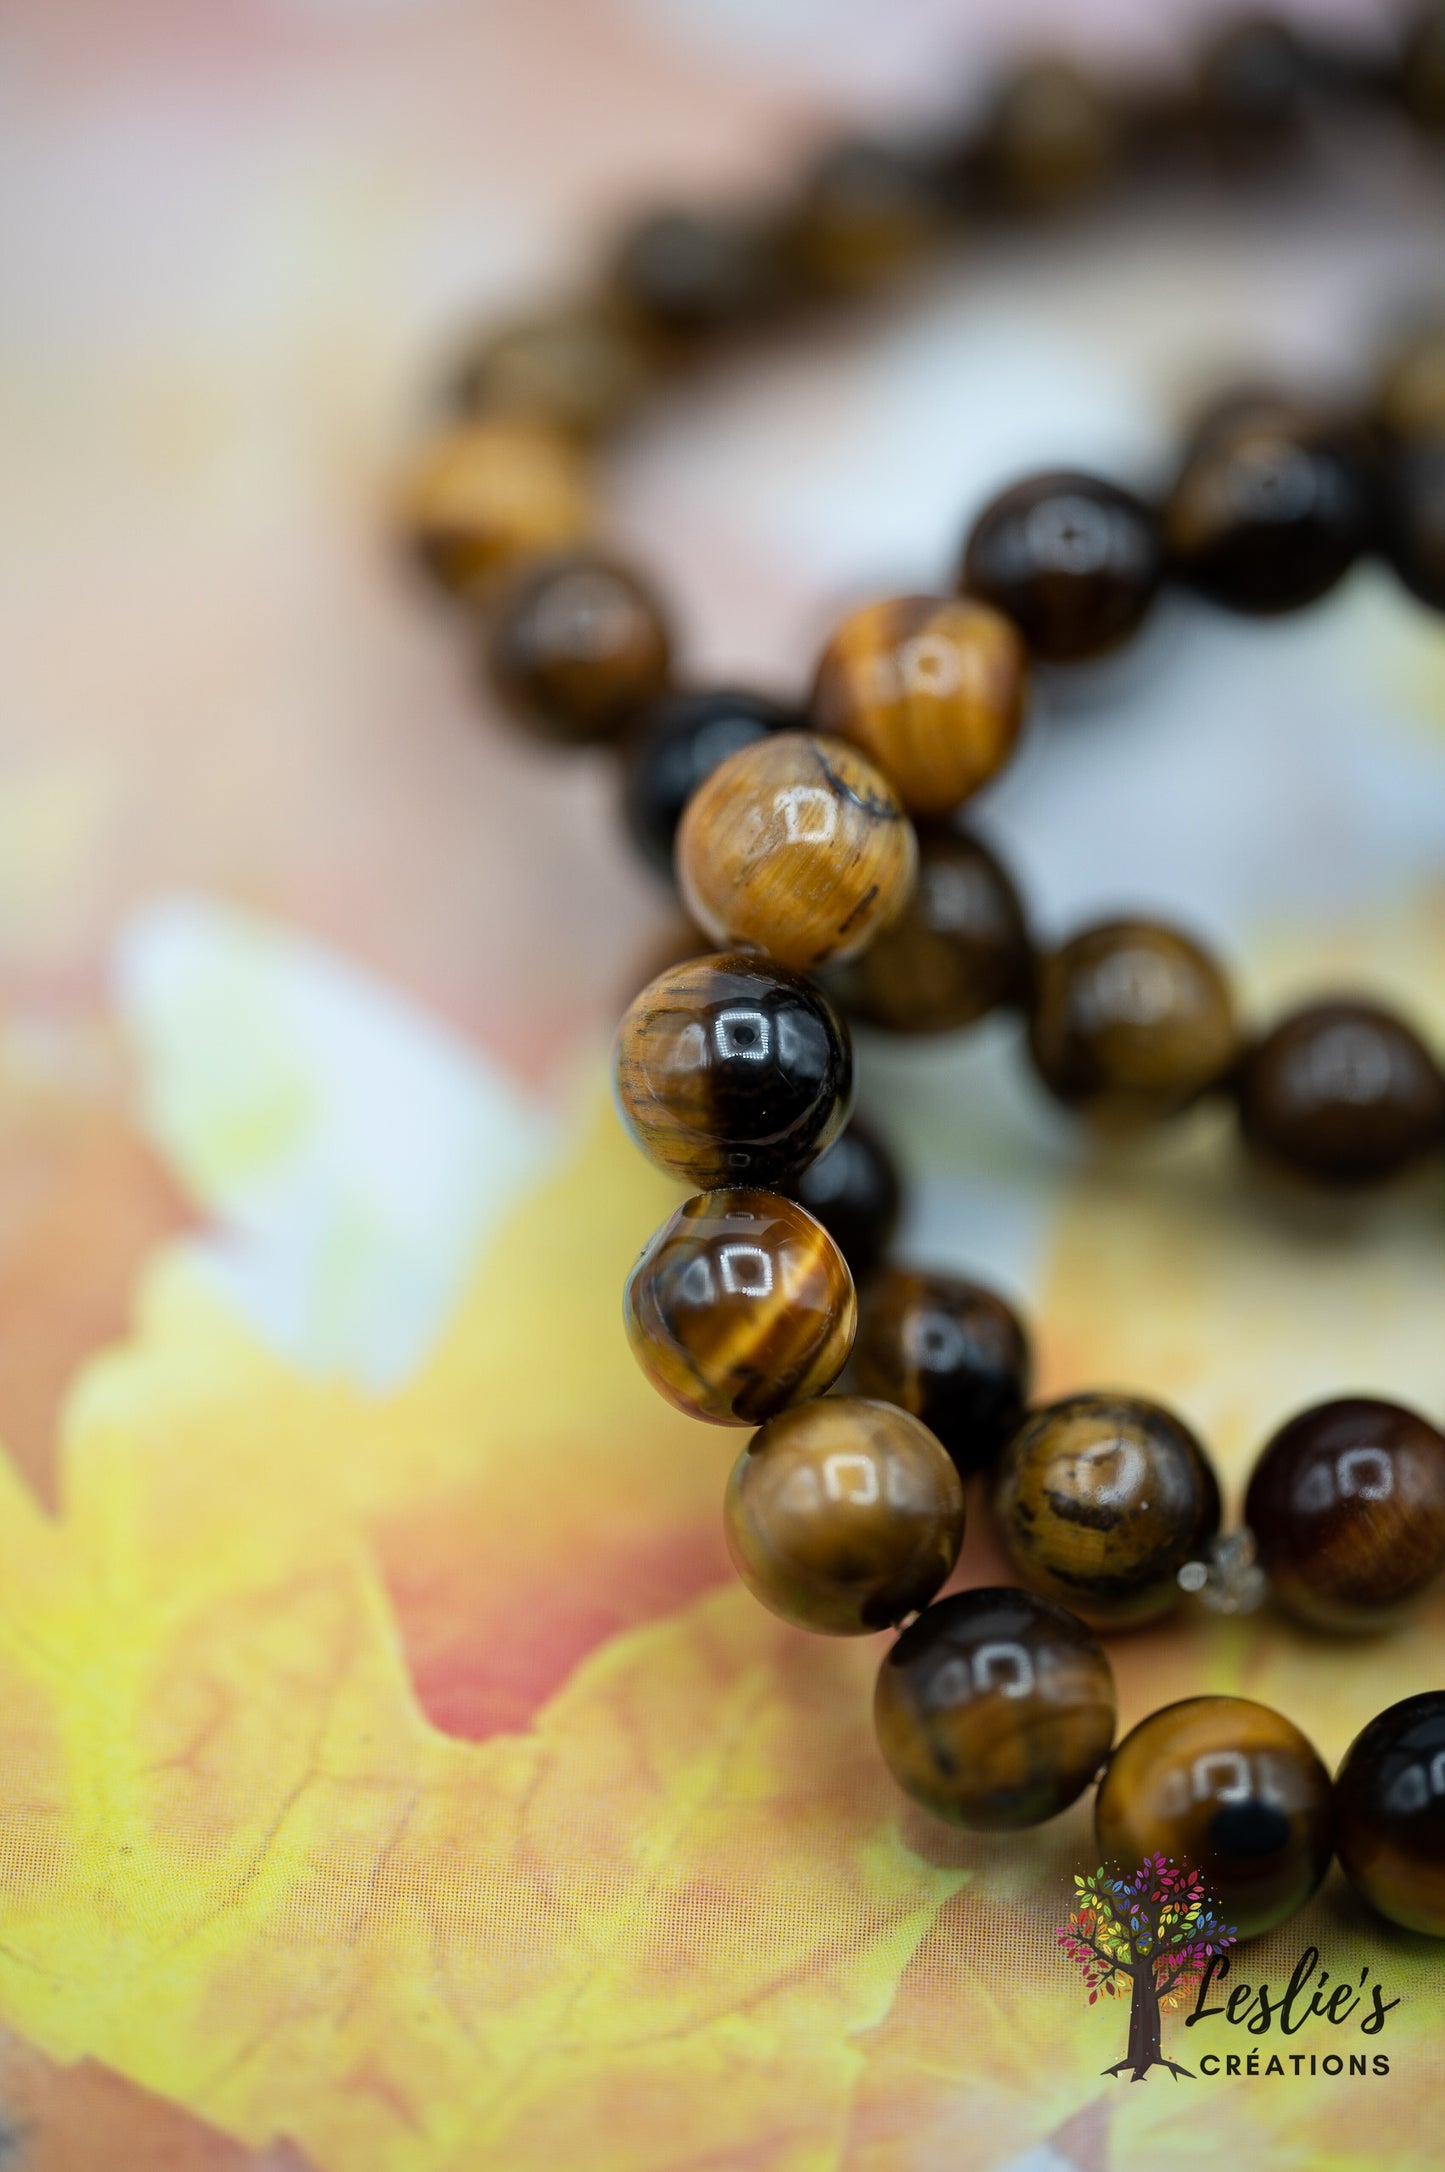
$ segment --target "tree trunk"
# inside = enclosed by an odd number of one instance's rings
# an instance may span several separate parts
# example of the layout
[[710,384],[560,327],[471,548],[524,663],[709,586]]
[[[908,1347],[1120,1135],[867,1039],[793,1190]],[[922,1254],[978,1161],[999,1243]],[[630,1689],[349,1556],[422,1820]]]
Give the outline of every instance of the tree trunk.
[[1191,2071],[1164,2057],[1161,2048],[1161,2014],[1157,1989],[1154,1960],[1150,1958],[1137,1964],[1131,1972],[1132,1986],[1127,2054],[1125,2058],[1103,2072],[1115,2076],[1128,2069],[1132,2081],[1141,2081],[1153,2065],[1165,2065],[1175,2076],[1186,2075],[1193,2079]]

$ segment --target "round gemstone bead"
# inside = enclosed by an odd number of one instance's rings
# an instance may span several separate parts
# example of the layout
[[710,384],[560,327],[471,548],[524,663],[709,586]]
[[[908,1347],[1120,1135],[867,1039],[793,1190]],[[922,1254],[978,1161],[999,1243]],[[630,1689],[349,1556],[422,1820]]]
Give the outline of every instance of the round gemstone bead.
[[764,1605],[788,1621],[815,1632],[854,1635],[887,1628],[928,1604],[955,1566],[965,1529],[962,1481],[938,1440],[919,1420],[883,1402],[829,1396],[786,1411],[768,1421],[744,1448],[733,1470],[724,1508],[728,1548],[743,1580]]
[[521,416],[585,441],[600,436],[627,418],[648,390],[654,373],[646,341],[620,312],[603,304],[578,301],[522,318],[489,334],[465,359],[454,380],[454,396],[462,409],[473,414]]
[[838,740],[801,733],[776,733],[726,758],[700,785],[684,812],[677,839],[677,868],[683,899],[694,919],[717,943],[755,946],[804,971],[854,955],[906,908],[915,882],[917,850],[914,832],[893,789],[876,768],[852,747]]
[[829,972],[828,985],[846,1012],[857,1020],[896,1034],[935,1034],[967,1027],[999,1006],[1025,1003],[1031,989],[1033,961],[1023,904],[1001,862],[974,836],[939,827],[920,829],[917,883],[911,902],[893,926],[879,933],[860,958]]
[[1125,1626],[1155,1618],[1179,1601],[1178,1570],[1210,1540],[1219,1525],[1220,1497],[1214,1471],[1194,1434],[1175,1415],[1141,1397],[1084,1392],[1039,1409],[1029,1416],[1003,1452],[994,1484],[994,1510],[1000,1537],[1015,1570],[1026,1583],[1098,1625]]
[[402,487],[400,513],[403,526],[424,566],[445,589],[462,596],[477,595],[528,558],[570,547],[586,535],[594,521],[587,471],[579,453],[561,434],[534,419],[488,416],[458,426],[436,441],[420,458]]
[[879,1268],[894,1234],[902,1207],[902,1183],[892,1156],[874,1128],[855,1115],[839,1138],[803,1172],[791,1188],[799,1200],[830,1233],[847,1261],[855,1282],[861,1285]]
[[861,1392],[907,1409],[936,1434],[964,1476],[989,1468],[1020,1424],[1029,1387],[1030,1355],[1026,1335],[1013,1309],[995,1291],[955,1275],[888,1269],[871,1284],[861,1303],[853,1375]]
[[1339,1185],[1376,1181],[1395,1174],[1445,1143],[1445,1081],[1428,1050],[1405,1022],[1373,1004],[1343,1000],[1310,1005],[1286,1017],[1247,1053],[1237,1079],[1243,1137],[1253,1150],[1296,1174]]
[[661,1394],[683,1412],[718,1423],[755,1425],[828,1389],[841,1371],[851,1348],[857,1316],[853,1285],[844,1257],[825,1229],[793,1200],[759,1189],[722,1189],[694,1196],[675,1212],[644,1248],[627,1282],[623,1309],[629,1340],[641,1368]]
[[1064,665],[1092,659],[1120,645],[1139,629],[1158,590],[1164,567],[1157,517],[1139,498],[1095,476],[1062,470],[1028,477],[997,496],[978,517],[966,545],[960,584],[965,592],[988,602],[1015,622],[1034,657]]
[[958,807],[1003,767],[1014,750],[1022,722],[1028,663],[1022,640],[1013,623],[991,607],[971,600],[909,596],[871,604],[853,613],[832,636],[821,657],[811,703],[811,722],[817,731],[848,740],[870,757],[891,781],[910,814],[942,815]]
[[1150,1855],[1164,1855],[1197,1870],[1226,1920],[1245,1939],[1284,1921],[1301,1907],[1322,1881],[1332,1855],[1330,1777],[1310,1742],[1290,1721],[1266,1706],[1234,1696],[1198,1696],[1169,1705],[1142,1720],[1115,1748],[1095,1798],[1097,1844],[1105,1858],[1125,1868]]
[[660,605],[646,584],[625,566],[590,552],[549,558],[521,574],[500,603],[491,634],[488,659],[493,686],[511,715],[541,736],[578,744],[614,738],[641,709],[657,698],[667,681],[670,658],[670,632]]
[[617,1104],[632,1138],[655,1163],[695,1187],[775,1186],[795,1177],[837,1138],[851,1109],[852,1057],[847,1029],[824,994],[802,976],[749,954],[695,957],[662,973],[631,1003],[619,1031],[614,1062]]
[[1246,1496],[1245,1519],[1275,1597],[1294,1614],[1315,1626],[1351,1631],[1388,1627],[1410,1610],[1445,1568],[1445,1436],[1420,1416],[1391,1402],[1357,1396],[1331,1401],[1301,1412],[1272,1436],[1255,1465]]
[[1156,923],[1120,921],[1090,928],[1038,963],[1029,1045],[1040,1079],[1057,1099],[1106,1128],[1129,1129],[1171,1117],[1222,1081],[1235,1061],[1238,1039],[1231,990],[1218,965],[1201,946],[1177,930]]
[[1065,1608],[1015,1589],[972,1589],[940,1599],[905,1630],[881,1664],[875,1695],[875,1725],[882,1754],[899,1787],[926,1810],[953,1824],[978,1831],[1012,1831],[1044,1822],[1070,1805],[1096,1775],[1113,1741],[1117,1699],[1109,1662],[1093,1634]]
[[1384,1917],[1403,1928],[1435,1938],[1445,1937],[1445,1691],[1429,1691],[1400,1701],[1375,1717],[1352,1743],[1339,1769],[1334,1790],[1335,1844],[1342,1868],[1353,1884]]

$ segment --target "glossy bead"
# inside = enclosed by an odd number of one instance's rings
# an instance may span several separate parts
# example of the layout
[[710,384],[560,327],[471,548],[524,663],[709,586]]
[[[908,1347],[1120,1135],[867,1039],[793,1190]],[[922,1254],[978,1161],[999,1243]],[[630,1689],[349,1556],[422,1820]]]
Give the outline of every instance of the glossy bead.
[[840,1137],[791,1186],[800,1201],[834,1238],[858,1284],[865,1282],[880,1266],[899,1220],[903,1190],[895,1164],[876,1131],[855,1116]]
[[617,310],[599,303],[574,302],[515,321],[490,334],[466,358],[454,381],[454,395],[461,408],[475,414],[522,416],[584,441],[600,436],[627,418],[648,390],[655,370],[645,341]]
[[613,266],[613,284],[619,300],[641,320],[661,333],[688,339],[736,326],[766,310],[778,296],[778,268],[766,239],[755,224],[730,215],[670,209],[644,218],[624,237]]
[[1160,924],[1120,921],[1089,928],[1039,962],[1030,1033],[1030,1051],[1041,1080],[1057,1099],[1106,1128],[1123,1130],[1167,1118],[1185,1108],[1224,1077],[1237,1053],[1237,1033],[1231,989],[1215,961],[1188,936]]
[[677,871],[684,902],[695,921],[719,943],[753,945],[802,970],[856,955],[881,928],[896,920],[913,893],[917,853],[915,834],[892,787],[872,764],[844,742],[797,732],[774,734],[727,757],[700,785],[684,812],[677,836]]
[[923,816],[948,814],[1008,763],[1022,724],[1027,673],[1026,652],[1016,627],[999,612],[974,600],[910,596],[874,603],[854,612],[835,632],[821,656],[811,702],[812,727],[857,745],[887,776],[910,813]]
[[663,875],[673,876],[676,833],[685,806],[698,786],[727,756],[775,731],[798,728],[797,712],[757,694],[731,689],[684,690],[665,697],[640,717],[623,750],[623,810],[629,833],[642,856]]
[[422,563],[444,587],[456,594],[472,594],[533,555],[564,549],[580,540],[592,526],[592,507],[585,464],[563,436],[539,423],[523,419],[487,418],[459,426],[435,442],[417,463],[401,490],[401,520]]
[[989,120],[983,149],[983,171],[988,192],[1010,210],[1054,211],[1096,195],[1114,175],[1122,145],[1117,117],[1099,85],[1077,68],[1064,61],[1040,60],[1022,68],[1000,88]]
[[978,839],[946,828],[920,830],[917,885],[911,902],[897,922],[877,936],[860,958],[829,972],[828,984],[845,1010],[858,1020],[899,1034],[934,1034],[966,1027],[1001,1005],[1025,1002],[1032,982],[1033,960],[1022,903],[1005,869]]
[[656,1164],[699,1189],[736,1185],[772,1187],[795,1177],[838,1136],[851,1110],[853,1078],[849,1033],[823,993],[800,975],[748,954],[694,958],[659,975],[630,1005],[618,1033],[615,1062],[616,1097],[623,1120],[633,1139]]
[[923,1808],[955,1825],[979,1831],[1007,1831],[1038,1824],[1066,1809],[1095,1777],[1113,1742],[1117,1699],[1109,1662],[1093,1634],[1065,1608],[1015,1589],[972,1589],[940,1599],[903,1632],[880,1666],[875,1696],[875,1724],[883,1756],[898,1785]]
[[1165,540],[1173,571],[1215,602],[1249,615],[1272,615],[1308,606],[1328,592],[1351,566],[1369,539],[1371,511],[1367,472],[1360,448],[1339,427],[1267,397],[1234,401],[1206,421],[1182,467],[1163,512]]
[[1166,1612],[1180,1597],[1176,1573],[1218,1530],[1220,1508],[1217,1480],[1199,1441],[1175,1415],[1141,1397],[1081,1392],[1033,1412],[1004,1450],[992,1494],[999,1536],[1016,1571],[1025,1582],[1098,1625],[1121,1626],[1143,1622]]
[[798,204],[786,223],[784,242],[792,265],[806,282],[827,292],[845,294],[865,291],[916,261],[944,231],[944,207],[939,187],[924,161],[905,148],[875,140],[857,139],[837,144],[821,156],[808,177]]
[[1408,589],[1425,604],[1445,612],[1445,423],[1440,436],[1392,447],[1382,462],[1379,513],[1379,531],[1381,551]]
[[1238,1088],[1242,1132],[1251,1149],[1299,1175],[1344,1185],[1391,1177],[1445,1142],[1445,1083],[1428,1050],[1402,1020],[1375,1005],[1343,1000],[1312,1005],[1287,1016],[1250,1051],[1240,1069]]
[[863,1296],[854,1354],[854,1377],[860,1392],[899,1406],[921,1420],[939,1438],[964,1477],[990,1467],[1019,1426],[1029,1390],[1031,1361],[1027,1338],[1014,1310],[994,1291],[955,1275],[888,1269],[877,1278]]
[[1445,131],[1445,4],[1440,0],[1425,0],[1417,9],[1403,45],[1400,72],[1401,95],[1408,111],[1421,126],[1433,131]]
[[1145,1718],[1114,1750],[1096,1797],[1094,1824],[1104,1858],[1126,1868],[1146,1855],[1161,1854],[1198,1870],[1228,1924],[1246,1939],[1291,1917],[1309,1898],[1323,1879],[1331,1857],[1330,1777],[1310,1742],[1291,1722],[1265,1705],[1233,1696],[1197,1696],[1169,1705]]
[[1335,1848],[1345,1874],[1377,1911],[1400,1927],[1435,1938],[1445,1937],[1445,1691],[1434,1690],[1406,1698],[1374,1717],[1350,1746],[1339,1769],[1334,1788]]
[[1249,1482],[1244,1514],[1276,1600],[1311,1625],[1349,1631],[1388,1627],[1408,1612],[1445,1567],[1445,1437],[1423,1418],[1391,1402],[1358,1397],[1334,1400],[1302,1412],[1277,1431],[1262,1451]]
[[1053,471],[1027,478],[997,496],[978,517],[966,545],[960,584],[964,591],[989,602],[1015,622],[1034,656],[1049,663],[1074,663],[1094,658],[1118,646],[1138,629],[1156,595],[1162,575],[1162,548],[1156,516],[1140,499],[1099,478],[1070,471]]
[[544,737],[578,743],[613,738],[637,712],[660,694],[668,677],[671,635],[659,604],[645,584],[627,568],[599,555],[578,553],[546,560],[520,577],[502,601],[492,630],[488,659],[494,687],[511,714]]
[[627,1281],[623,1312],[633,1353],[656,1389],[682,1412],[717,1423],[755,1425],[828,1389],[845,1365],[855,1332],[856,1308],[852,1281],[843,1255],[824,1228],[795,1201],[765,1190],[725,1189],[697,1195],[677,1210],[646,1245]]
[[744,1448],[734,1467],[725,1502],[725,1533],[732,1560],[753,1595],[785,1620],[815,1632],[853,1636],[883,1629],[927,1605],[955,1567],[965,1530],[962,1480],[932,1432],[902,1410],[857,1397],[824,1397],[770,1419]]

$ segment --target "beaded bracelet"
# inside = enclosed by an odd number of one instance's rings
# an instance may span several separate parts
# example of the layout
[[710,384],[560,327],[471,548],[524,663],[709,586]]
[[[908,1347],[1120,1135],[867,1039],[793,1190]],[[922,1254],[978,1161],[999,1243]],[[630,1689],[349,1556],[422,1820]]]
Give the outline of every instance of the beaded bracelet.
[[[1388,1176],[1445,1143],[1445,1077],[1405,1022],[1359,1001],[1312,1005],[1247,1046],[1222,972],[1190,938],[1160,924],[1108,923],[1037,959],[1009,876],[977,840],[938,826],[1006,764],[1022,727],[1029,666],[1087,662],[1135,633],[1167,578],[1241,611],[1269,615],[1315,602],[1371,547],[1422,601],[1445,608],[1445,326],[1428,327],[1391,357],[1371,416],[1350,424],[1262,394],[1227,401],[1200,425],[1161,508],[1096,476],[1045,472],[987,506],[967,541],[958,596],[892,598],[853,614],[825,648],[804,715],[729,689],[669,696],[672,637],[649,587],[595,550],[579,444],[620,420],[653,374],[692,359],[703,337],[777,316],[789,289],[815,296],[864,291],[943,232],[960,203],[996,216],[1070,203],[1193,134],[1236,163],[1292,137],[1319,95],[1404,107],[1427,132],[1445,130],[1445,7],[1432,0],[1389,54],[1342,53],[1263,21],[1234,27],[1205,51],[1192,94],[1109,101],[1075,70],[1035,67],[1004,86],[980,133],[924,152],[852,144],[822,161],[781,220],[661,216],[634,230],[618,254],[609,295],[512,328],[474,356],[458,389],[474,418],[438,445],[411,481],[406,512],[419,555],[459,597],[493,606],[489,669],[505,705],[543,735],[580,744],[627,732],[628,826],[723,953],[673,967],[637,998],[618,1037],[618,1104],[644,1151],[699,1189],[647,1245],[627,1283],[627,1331],[653,1385],[694,1416],[758,1427],[734,1467],[724,1516],[730,1552],[749,1588],[785,1619],[827,1634],[902,1629],[879,1670],[874,1719],[889,1770],[923,1807],[973,1830],[1013,1829],[1055,1815],[1097,1778],[1096,1831],[1108,1857],[1190,1860],[1243,1936],[1279,1923],[1316,1889],[1335,1851],[1357,1887],[1392,1921],[1445,1936],[1445,1691],[1405,1700],[1370,1722],[1334,1783],[1305,1737],[1280,1715],[1240,1697],[1192,1697],[1152,1715],[1116,1746],[1114,1678],[1094,1630],[1151,1620],[1187,1589],[1228,1610],[1257,1602],[1263,1585],[1303,1619],[1335,1628],[1385,1627],[1433,1582],[1445,1560],[1445,1436],[1416,1413],[1366,1398],[1339,1399],[1293,1418],[1263,1449],[1248,1487],[1245,1531],[1219,1539],[1220,1493],[1205,1451],[1175,1416],[1136,1396],[1087,1394],[1028,1410],[1028,1338],[997,1293],[952,1278],[888,1271],[854,1294],[879,1257],[898,1194],[882,1145],[852,1125],[848,1012],[896,1032],[946,1031],[1007,1003],[1025,1010],[1034,1066],[1055,1097],[1111,1130],[1151,1123],[1227,1089],[1250,1147],[1300,1174],[1345,1184]],[[965,1476],[984,1469],[1018,1588],[939,1593],[963,1543]],[[828,1396],[852,1352],[859,1395]]]

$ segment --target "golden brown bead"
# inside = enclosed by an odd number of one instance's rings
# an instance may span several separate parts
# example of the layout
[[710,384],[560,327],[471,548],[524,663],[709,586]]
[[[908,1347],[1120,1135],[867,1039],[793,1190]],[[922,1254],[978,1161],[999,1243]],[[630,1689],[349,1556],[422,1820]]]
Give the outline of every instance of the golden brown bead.
[[946,815],[1006,765],[1021,729],[1027,674],[1026,651],[1016,627],[998,611],[974,600],[910,596],[873,603],[853,613],[835,632],[821,656],[811,702],[811,720],[816,731],[848,740],[871,758],[891,781],[910,814]]
[[1322,1881],[1331,1857],[1330,1781],[1327,1771],[1307,1738],[1281,1714],[1251,1700],[1228,1696],[1197,1696],[1170,1705],[1145,1718],[1115,1749],[1095,1798],[1096,1835],[1103,1856],[1124,1868],[1149,1855],[1160,1854],[1197,1870],[1228,1924],[1246,1939],[1281,1922],[1298,1910]]
[[878,935],[861,957],[829,972],[828,985],[845,1011],[858,1020],[899,1034],[935,1034],[968,1026],[999,1006],[1026,1001],[1034,967],[1022,902],[1005,869],[977,838],[945,828],[926,828],[919,831],[919,866],[914,898],[896,923]]
[[963,1475],[989,1468],[1021,1421],[1029,1383],[1030,1355],[1024,1331],[1011,1307],[994,1291],[954,1275],[889,1269],[875,1281],[863,1300],[854,1352],[854,1377],[861,1392],[909,1410],[937,1435]]
[[755,1425],[828,1389],[846,1363],[855,1331],[856,1305],[850,1272],[835,1242],[815,1219],[792,1200],[762,1190],[726,1189],[697,1195],[677,1210],[646,1245],[625,1285],[624,1314],[632,1351],[654,1387],[681,1411],[717,1423]]
[[1011,1830],[1038,1824],[1065,1809],[1093,1779],[1113,1742],[1117,1699],[1110,1665],[1095,1637],[1065,1608],[1014,1589],[974,1589],[944,1598],[930,1607],[902,1634],[881,1665],[875,1696],[875,1723],[882,1754],[900,1788],[927,1810],[953,1824],[979,1831]]
[[1445,1937],[1445,1691],[1431,1691],[1402,1700],[1374,1718],[1351,1745],[1339,1769],[1334,1789],[1335,1845],[1342,1868],[1359,1891],[1387,1919],[1407,1929],[1436,1938]]
[[842,142],[823,154],[809,176],[800,203],[787,222],[784,240],[790,262],[806,282],[833,294],[863,292],[916,261],[943,234],[945,213],[939,187],[922,161],[904,149],[873,140]]
[[662,973],[632,1002],[619,1030],[614,1068],[618,1106],[631,1136],[656,1164],[698,1187],[781,1184],[797,1175],[836,1139],[851,1110],[853,1073],[848,1031],[822,992],[802,976],[753,955],[727,954],[696,958]]
[[853,956],[904,910],[913,891],[917,854],[915,834],[890,784],[863,755],[839,740],[800,733],[779,733],[736,751],[702,782],[684,812],[677,839],[677,869],[684,903],[694,919],[720,944],[754,945],[802,970]]
[[613,428],[637,406],[655,374],[647,345],[638,330],[619,312],[601,303],[575,302],[522,319],[493,332],[470,354],[456,378],[456,396],[463,409],[478,414],[524,417],[580,440],[591,440]]
[[1029,1046],[1040,1078],[1056,1098],[1106,1129],[1127,1130],[1173,1116],[1224,1079],[1234,1062],[1239,1042],[1229,984],[1209,954],[1183,933],[1155,923],[1120,921],[1087,929],[1039,964]]
[[1021,1579],[1098,1625],[1129,1625],[1155,1618],[1179,1599],[1177,1572],[1218,1529],[1220,1505],[1217,1481],[1204,1451],[1190,1430],[1167,1410],[1140,1397],[1084,1392],[1033,1412],[1004,1451],[994,1488],[994,1508],[1001,1541]]
[[737,1458],[725,1501],[725,1532],[730,1553],[746,1585],[763,1604],[797,1626],[821,1633],[852,1635],[883,1629],[927,1605],[953,1570],[964,1536],[963,1484],[940,1443],[920,1421],[885,1403],[849,1397],[826,1397],[783,1412],[763,1426]]
[[1238,1078],[1239,1113],[1244,1138],[1253,1151],[1297,1174],[1331,1184],[1348,1185],[1386,1179],[1445,1144],[1445,1079],[1416,1033],[1399,1017],[1373,1004],[1344,1000],[1310,1005],[1284,1018],[1246,1054]]
[[1359,1397],[1337,1399],[1302,1412],[1280,1429],[1263,1448],[1249,1483],[1244,1515],[1275,1597],[1294,1614],[1316,1626],[1351,1631],[1389,1626],[1410,1610],[1445,1568],[1445,1437],[1422,1417],[1388,1401]]
[[1117,118],[1098,85],[1077,68],[1064,61],[1040,60],[1025,67],[1001,90],[990,121],[984,151],[984,172],[989,187],[1008,207],[1028,211],[1052,211],[1093,196],[1113,177],[1122,144]]
[[420,558],[441,584],[456,594],[473,594],[530,556],[566,548],[582,539],[592,526],[592,508],[585,463],[565,438],[537,421],[496,417],[461,425],[436,442],[418,463],[402,488],[401,517]]
[[660,694],[668,678],[671,638],[662,610],[649,588],[626,567],[591,552],[546,559],[517,579],[500,603],[491,636],[488,660],[494,687],[513,716],[543,736],[572,744],[614,738],[635,714]]

